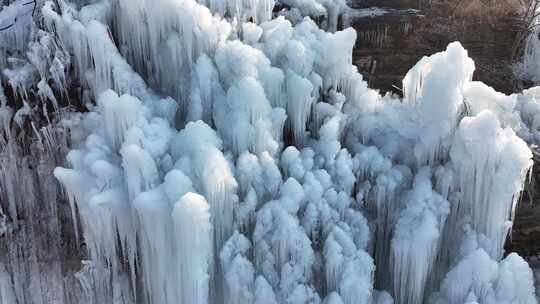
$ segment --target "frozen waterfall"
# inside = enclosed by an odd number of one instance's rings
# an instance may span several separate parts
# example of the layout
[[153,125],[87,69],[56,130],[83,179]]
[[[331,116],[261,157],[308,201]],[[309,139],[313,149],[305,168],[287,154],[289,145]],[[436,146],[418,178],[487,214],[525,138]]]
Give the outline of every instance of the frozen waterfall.
[[[466,50],[456,41],[443,51],[420,60],[403,80],[404,98],[371,90],[351,60],[357,32],[350,28],[337,31],[337,18],[347,7],[343,0],[290,0],[278,2],[289,10],[274,14],[274,0],[224,1],[166,0],[14,1],[0,10],[0,28],[16,22],[0,32],[0,240],[0,304],[90,303],[111,304],[389,304],[536,303],[532,271],[523,259],[514,253],[505,255],[504,244],[512,225],[515,209],[533,164],[530,146],[540,142],[540,87],[508,96],[472,79],[475,67]],[[58,262],[61,250],[85,253],[72,256],[70,268]],[[45,218],[56,219],[46,226]]]

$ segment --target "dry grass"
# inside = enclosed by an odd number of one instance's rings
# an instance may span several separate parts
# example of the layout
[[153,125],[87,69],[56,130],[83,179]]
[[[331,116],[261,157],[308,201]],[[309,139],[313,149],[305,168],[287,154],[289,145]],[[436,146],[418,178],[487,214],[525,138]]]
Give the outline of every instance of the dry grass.
[[486,18],[488,19],[499,18],[505,16],[517,16],[523,8],[522,1],[520,0],[452,0],[447,2],[450,7],[454,6],[456,8],[453,11],[454,16],[458,18],[475,18],[482,19]]

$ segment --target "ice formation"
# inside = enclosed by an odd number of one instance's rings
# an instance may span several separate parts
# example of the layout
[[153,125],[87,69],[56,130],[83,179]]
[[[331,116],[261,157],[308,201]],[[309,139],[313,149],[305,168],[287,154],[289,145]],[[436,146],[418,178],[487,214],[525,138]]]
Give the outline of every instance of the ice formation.
[[[474,63],[459,43],[451,43],[446,50],[420,60],[403,79],[404,98],[369,89],[351,60],[356,31],[338,28],[338,17],[347,7],[343,1],[295,0],[275,1],[113,0],[85,1],[35,1],[35,11],[22,1],[14,1],[0,12],[0,27],[18,15],[16,25],[0,31],[1,55],[0,116],[3,128],[0,155],[0,237],[9,236],[7,260],[0,261],[0,303],[140,303],[369,304],[535,303],[532,272],[522,258],[512,253],[506,256],[503,246],[513,221],[513,214],[533,163],[529,146],[540,142],[540,88],[533,88],[509,97],[473,80]],[[37,215],[28,211],[44,200],[42,208],[57,212],[56,201],[68,201],[69,224],[75,235],[73,247],[84,246],[87,252],[73,282],[63,278],[61,264],[35,266],[39,259],[35,247],[28,258],[17,253],[26,249],[14,237],[36,239]],[[37,150],[31,152],[16,137],[27,132]],[[57,222],[50,228],[59,243],[64,227]],[[39,169],[33,174],[27,155],[38,158]],[[52,273],[59,287],[47,286],[45,274]],[[40,286],[42,292],[29,293],[25,286]],[[273,12],[276,3],[285,10]],[[70,290],[80,285],[80,294]]]

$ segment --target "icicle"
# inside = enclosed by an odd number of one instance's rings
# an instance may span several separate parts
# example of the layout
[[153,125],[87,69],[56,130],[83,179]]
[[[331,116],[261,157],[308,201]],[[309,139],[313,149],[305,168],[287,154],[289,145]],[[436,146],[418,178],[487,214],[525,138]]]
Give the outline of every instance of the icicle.
[[247,253],[251,246],[250,241],[236,231],[222,248],[220,255],[220,260],[224,274],[226,285],[225,295],[226,293],[225,303],[230,304],[235,304],[250,303],[253,301],[254,277],[254,269],[252,264],[248,259]]
[[271,286],[268,283],[264,277],[260,276],[259,275],[255,281],[255,299],[254,303],[267,304],[277,304],[276,298]]
[[170,264],[171,258],[169,254],[172,250],[171,245],[171,238],[172,224],[170,216],[172,209],[163,191],[159,188],[138,194],[133,202],[139,221],[139,228],[140,232],[138,233],[140,250],[139,255],[141,259],[143,279],[145,286],[144,295],[154,303],[166,303],[171,300],[176,298],[174,295],[175,290],[178,286],[173,285],[169,276],[170,272]]
[[379,150],[374,147],[368,147],[354,157],[358,162],[358,173],[357,180],[362,181],[367,179],[357,195],[357,199],[362,199],[366,202],[365,206],[367,211],[375,217],[375,236],[373,252],[378,274],[376,278],[377,286],[384,288],[391,288],[392,284],[391,272],[389,263],[390,249],[390,244],[393,228],[398,218],[402,203],[399,198],[402,191],[410,184],[411,174],[409,167],[399,166],[392,167],[391,161],[383,156]]
[[502,259],[504,242],[511,226],[517,201],[523,188],[523,183],[532,165],[532,155],[525,142],[518,138],[510,128],[502,129],[495,115],[487,109],[472,117],[467,117],[462,120],[456,134],[450,155],[458,171],[458,184],[463,193],[463,202],[471,207],[472,226],[478,232],[483,234],[491,240],[490,248],[484,248],[494,260]]
[[305,130],[308,119],[311,112],[311,106],[313,101],[311,95],[313,88],[312,84],[307,80],[297,75],[296,73],[289,71],[286,76],[287,98],[287,111],[289,119],[289,129],[296,146],[303,147],[305,135]]
[[367,303],[372,296],[373,276],[374,266],[373,261],[365,251],[357,249],[346,231],[340,228],[336,225],[331,232],[325,242],[324,255],[326,261],[325,270],[327,286],[328,292],[337,291],[341,297],[344,304],[363,303]]
[[180,302],[183,303],[204,304],[208,303],[209,283],[209,275],[210,265],[212,261],[212,251],[211,230],[209,206],[204,197],[194,193],[187,193],[175,204],[173,212],[174,234],[177,241],[177,246],[175,250],[176,259],[178,262],[178,268],[176,272],[177,277],[176,279]]
[[[404,101],[409,104],[417,107],[417,113],[420,126],[418,144],[415,148],[415,155],[419,165],[431,163],[441,156],[441,144],[454,132],[463,103],[463,95],[464,85],[471,80],[474,69],[474,62],[467,55],[467,51],[458,43],[453,43],[447,46],[446,51],[421,59],[407,74],[403,81]],[[441,96],[445,97],[441,101]]]
[[222,274],[219,263],[219,251],[227,239],[231,236],[233,229],[234,211],[238,202],[236,193],[238,185],[231,171],[229,164],[220,150],[222,143],[216,132],[202,121],[189,122],[172,143],[173,156],[182,162],[182,157],[186,157],[191,160],[191,164],[186,164],[189,168],[183,172],[188,172],[192,169],[191,176],[197,187],[206,197],[210,206],[211,218],[213,229],[213,245],[214,251],[212,256],[214,260],[212,264],[214,268],[212,273],[211,292],[215,292],[218,299],[221,295],[222,289]]
[[448,202],[441,196],[432,190],[431,179],[431,173],[428,168],[422,168],[415,178],[413,189],[406,196],[406,206],[396,224],[394,236],[391,245],[391,264],[394,280],[394,298],[399,303],[423,304],[424,300],[424,293],[426,289],[426,283],[435,263],[441,234],[449,211]]
[[97,102],[102,112],[105,132],[105,137],[111,150],[119,150],[125,139],[127,131],[141,119],[140,102],[138,99],[128,95],[118,96],[115,92],[108,90],[99,97]]
[[140,193],[151,189],[156,186],[158,178],[158,172],[154,161],[146,151],[135,145],[125,146],[121,151],[122,157],[122,166],[124,167],[126,184],[130,198],[133,199]]

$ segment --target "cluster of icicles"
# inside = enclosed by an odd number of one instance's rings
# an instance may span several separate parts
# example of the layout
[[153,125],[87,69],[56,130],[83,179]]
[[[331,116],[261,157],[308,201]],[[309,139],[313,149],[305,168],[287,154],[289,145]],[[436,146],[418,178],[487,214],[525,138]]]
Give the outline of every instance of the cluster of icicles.
[[[513,213],[532,165],[532,155],[526,143],[538,139],[540,87],[509,97],[471,79],[475,65],[459,43],[451,43],[445,51],[422,59],[403,79],[404,99],[370,90],[351,61],[356,34],[351,28],[333,33],[324,31],[308,17],[292,23],[282,16],[272,19],[272,0],[233,1],[155,0],[101,0],[88,4],[45,1],[40,9],[44,28],[32,48],[43,49],[30,58],[51,55],[42,65],[40,95],[44,101],[56,102],[53,92],[66,92],[69,77],[79,79],[89,111],[63,121],[72,133],[73,150],[66,156],[70,167],[53,170],[71,203],[79,241],[87,244],[89,256],[78,276],[87,293],[87,303],[211,304],[391,304],[494,304],[536,304],[532,273],[525,261],[514,253],[504,257],[503,246],[512,223]],[[5,72],[17,94],[25,95],[25,65]],[[315,1],[290,1],[292,7],[318,6]],[[1,288],[3,300],[17,297]],[[29,105],[13,115],[20,120]]]

